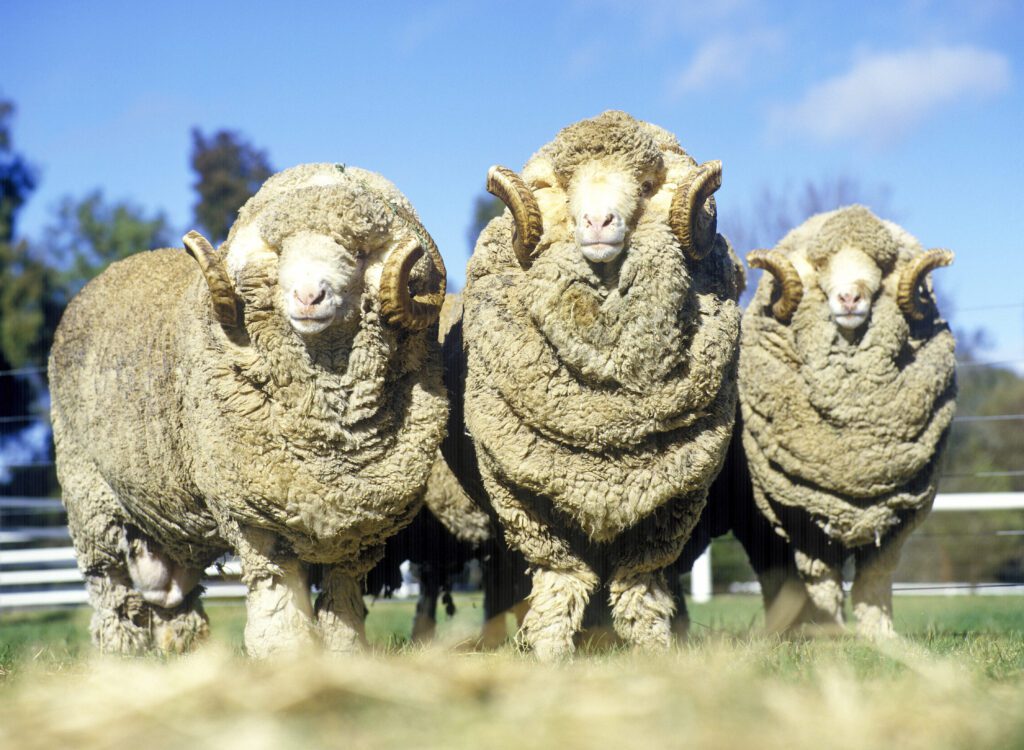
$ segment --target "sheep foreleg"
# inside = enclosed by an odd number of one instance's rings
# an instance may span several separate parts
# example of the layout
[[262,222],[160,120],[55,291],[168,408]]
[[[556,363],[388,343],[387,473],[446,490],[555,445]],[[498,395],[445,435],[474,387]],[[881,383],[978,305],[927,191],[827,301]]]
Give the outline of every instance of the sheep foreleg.
[[923,518],[925,513],[919,513],[913,518],[901,524],[893,534],[883,541],[880,547],[866,546],[858,549],[855,554],[856,570],[852,591],[853,609],[857,622],[856,628],[859,635],[872,639],[894,638],[896,634],[893,623],[892,590],[893,573],[898,563],[904,541]]
[[322,584],[323,590],[316,603],[316,615],[324,646],[329,651],[340,653],[349,653],[366,646],[365,624],[366,610],[362,595],[362,587],[356,577],[336,567],[325,568]]
[[797,568],[803,581],[811,606],[829,623],[842,628],[844,624],[843,604],[844,596],[842,584],[841,569],[837,566],[831,565],[797,548],[794,555]]
[[671,618],[675,608],[672,595],[662,572],[647,572],[636,574],[617,572],[609,584],[609,590],[613,624],[618,635],[627,642],[637,647],[649,650],[667,649],[671,641]]
[[522,630],[523,636],[539,659],[549,661],[571,655],[575,649],[573,637],[580,629],[587,602],[599,583],[596,575],[581,563],[579,569],[571,571],[538,569],[533,573],[533,587],[529,599],[529,610],[524,618]]
[[254,529],[247,529],[239,535],[236,544],[242,563],[242,581],[248,589],[246,602],[247,616],[244,637],[247,654],[257,658],[265,658],[277,652],[299,649],[314,643],[311,604],[307,569],[298,559],[271,557],[276,540],[270,533]]

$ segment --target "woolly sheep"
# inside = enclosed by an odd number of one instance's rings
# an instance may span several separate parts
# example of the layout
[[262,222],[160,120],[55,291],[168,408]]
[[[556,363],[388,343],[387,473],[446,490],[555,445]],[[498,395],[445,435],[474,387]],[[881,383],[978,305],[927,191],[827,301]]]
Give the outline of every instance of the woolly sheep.
[[[198,582],[202,569],[231,550],[241,557],[247,596],[246,649],[257,657],[320,639],[329,650],[348,651],[365,640],[360,580],[382,554],[385,540],[412,520],[445,426],[447,409],[435,324],[445,288],[444,263],[409,203],[390,182],[371,172],[332,163],[297,166],[274,176],[246,203],[219,252],[194,231],[184,238],[190,255],[174,248],[141,253],[111,266],[70,304],[58,329],[50,361],[57,466],[78,558],[94,609],[92,638],[104,652],[183,651],[207,631]],[[313,564],[320,572],[320,596],[312,607],[308,582]]]
[[[672,601],[661,570],[677,556],[699,514],[708,486],[720,467],[733,422],[739,313],[736,303],[742,273],[725,239],[716,233],[716,210],[712,195],[721,182],[720,162],[696,163],[669,132],[619,111],[569,125],[529,160],[521,175],[500,166],[490,169],[487,187],[511,209],[490,223],[481,234],[467,270],[462,327],[465,425],[473,441],[445,449],[458,477],[473,495],[466,465],[478,464],[484,499],[493,506],[509,543],[524,554],[532,568],[532,592],[522,634],[541,659],[572,653],[588,598],[606,585],[615,629],[625,641],[643,647],[667,647]],[[449,440],[459,441],[464,432],[451,429]]]
[[936,472],[955,410],[954,339],[946,323],[938,315],[926,274],[953,261],[947,250],[925,250],[904,230],[858,205],[814,216],[785,236],[774,250],[751,253],[750,265],[767,269],[743,318],[739,376],[744,448],[748,457],[758,510],[793,546],[795,563],[814,609],[831,622],[843,625],[842,563],[851,554],[857,564],[852,594],[858,632],[873,639],[893,635],[891,581],[903,542],[929,511],[936,491]]

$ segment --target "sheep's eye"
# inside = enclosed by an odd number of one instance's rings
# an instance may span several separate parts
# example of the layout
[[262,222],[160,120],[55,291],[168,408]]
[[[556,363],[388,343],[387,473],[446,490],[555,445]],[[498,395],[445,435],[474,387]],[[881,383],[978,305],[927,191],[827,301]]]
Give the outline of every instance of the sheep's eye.
[[653,181],[647,180],[642,183],[640,189],[641,195],[645,197],[650,195],[653,191],[654,185]]

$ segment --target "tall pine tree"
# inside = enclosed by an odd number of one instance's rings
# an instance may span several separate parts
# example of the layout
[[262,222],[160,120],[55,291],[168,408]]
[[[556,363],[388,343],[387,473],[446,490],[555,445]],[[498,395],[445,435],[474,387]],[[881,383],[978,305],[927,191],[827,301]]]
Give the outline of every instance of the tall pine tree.
[[274,171],[270,165],[265,151],[259,150],[246,141],[238,131],[220,130],[207,137],[196,127],[192,132],[191,165],[197,176],[194,186],[199,196],[194,208],[195,221],[215,245],[225,240],[239,209]]

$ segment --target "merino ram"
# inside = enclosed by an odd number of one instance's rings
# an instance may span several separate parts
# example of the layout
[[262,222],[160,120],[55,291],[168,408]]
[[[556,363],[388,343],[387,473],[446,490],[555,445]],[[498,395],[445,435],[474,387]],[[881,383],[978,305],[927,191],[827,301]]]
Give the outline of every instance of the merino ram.
[[904,541],[930,510],[936,490],[936,473],[955,409],[954,340],[946,322],[939,318],[926,274],[953,261],[947,250],[925,250],[906,231],[858,206],[817,215],[786,235],[774,250],[751,253],[749,264],[768,270],[744,316],[740,361],[740,389],[744,448],[749,462],[757,508],[792,545],[795,562],[813,608],[830,621],[843,625],[842,563],[852,555],[857,566],[852,592],[858,632],[871,638],[893,635],[891,579]]
[[[246,649],[258,657],[320,638],[329,650],[349,651],[365,639],[361,579],[382,554],[385,540],[412,520],[445,426],[447,408],[435,324],[446,287],[443,261],[411,206],[390,182],[373,173],[339,164],[302,165],[273,176],[243,208],[220,252],[194,231],[184,238],[189,252],[169,249],[140,253],[110,267],[70,304],[58,329],[50,363],[57,464],[71,531],[93,608],[92,638],[105,652],[184,651],[207,630],[198,583],[202,569],[228,550],[240,555],[247,598]],[[322,591],[313,608],[309,591],[311,566],[316,566]]]
[[676,558],[700,512],[708,487],[721,465],[734,419],[739,312],[735,301],[742,273],[726,241],[716,233],[716,209],[712,195],[722,180],[720,162],[696,163],[669,132],[617,111],[569,126],[528,161],[521,175],[500,166],[490,169],[487,187],[511,209],[490,223],[481,234],[468,267],[462,324],[464,396],[464,419],[473,442],[445,451],[468,491],[479,481],[511,545],[525,555],[533,574],[529,608],[522,633],[539,658],[552,658],[572,652],[588,599],[606,585],[615,629],[626,642],[648,648],[669,645],[672,599],[661,571]]

